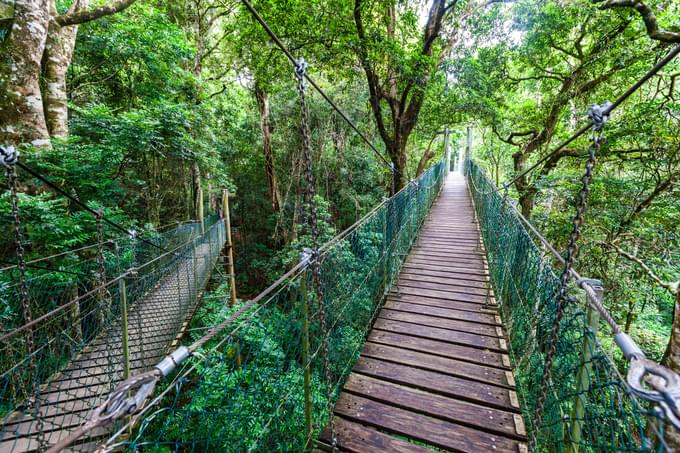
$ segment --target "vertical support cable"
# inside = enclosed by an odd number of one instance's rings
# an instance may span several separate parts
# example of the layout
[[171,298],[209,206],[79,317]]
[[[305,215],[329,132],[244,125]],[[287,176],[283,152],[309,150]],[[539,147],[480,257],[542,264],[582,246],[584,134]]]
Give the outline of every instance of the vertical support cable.
[[[128,309],[127,296],[127,288],[125,276],[122,276],[119,280],[119,298],[121,314],[121,329],[122,343],[123,365],[123,378],[127,380],[130,376],[130,364],[129,341]],[[141,344],[141,337],[140,342]]]
[[[15,249],[17,257],[17,267],[19,271],[19,295],[23,319],[23,323],[28,324],[33,320],[26,278],[26,269],[25,250],[23,246],[23,230],[18,203],[17,177],[15,164],[18,162],[19,154],[14,147],[5,148],[0,146],[0,162],[5,168],[5,173],[10,191],[10,201],[13,219],[15,242]],[[27,395],[33,393],[34,397],[30,403],[32,414],[37,423],[37,439],[39,450],[43,450],[45,446],[44,432],[44,425],[41,410],[41,395],[39,371],[35,359],[35,333],[33,327],[29,327],[26,331],[26,346],[31,378],[32,391],[27,391]]]
[[[305,451],[310,451],[313,433],[312,409],[311,390],[311,371],[310,348],[309,325],[309,312],[307,290],[307,284],[308,272],[306,271],[300,275],[300,306],[302,321],[302,353],[304,397],[305,428],[306,432]],[[308,262],[309,256],[303,251],[300,257],[301,261]]]
[[327,409],[331,434],[331,447],[334,453],[337,449],[337,441],[332,402],[334,390],[334,386],[331,380],[331,373],[328,352],[328,338],[330,334],[326,320],[326,306],[323,289],[321,285],[321,265],[319,251],[319,234],[317,220],[317,214],[315,202],[315,182],[311,151],[311,133],[309,123],[309,113],[305,93],[306,89],[305,78],[307,63],[301,59],[296,62],[295,70],[300,106],[301,119],[300,126],[302,138],[305,182],[304,201],[306,209],[306,220],[310,228],[312,242],[311,259],[310,263],[316,298],[319,305],[319,318],[321,330],[321,353],[323,358],[324,372],[327,383]]

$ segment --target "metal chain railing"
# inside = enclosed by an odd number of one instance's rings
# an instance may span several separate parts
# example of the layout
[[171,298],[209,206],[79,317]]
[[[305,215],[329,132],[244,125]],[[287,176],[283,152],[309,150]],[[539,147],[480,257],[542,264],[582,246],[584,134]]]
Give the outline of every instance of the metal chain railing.
[[310,229],[312,245],[310,261],[312,280],[317,302],[319,306],[318,313],[322,335],[321,353],[323,360],[323,365],[327,384],[329,423],[331,435],[331,448],[335,453],[337,442],[333,412],[333,390],[328,353],[328,332],[326,316],[327,307],[326,307],[321,279],[321,269],[319,249],[319,236],[317,211],[315,201],[316,185],[314,176],[311,146],[311,134],[309,122],[309,113],[305,95],[306,88],[305,83],[305,76],[308,64],[301,58],[296,62],[295,71],[301,114],[301,121],[300,125],[303,149],[303,167],[305,180],[304,201],[306,212],[303,218]]
[[[19,277],[19,293],[23,322],[27,324],[33,322],[32,310],[26,280],[26,266],[23,231],[19,208],[16,167],[19,157],[19,152],[13,147],[0,148],[0,162],[5,168],[5,172],[10,190],[10,201],[13,221],[15,249],[17,258]],[[37,423],[38,434],[36,438],[39,449],[43,449],[45,445],[43,419],[41,409],[41,402],[40,379],[38,367],[35,361],[35,341],[33,329],[31,327],[26,333],[25,339],[26,343],[26,355],[28,362],[32,388],[26,389],[26,394],[30,395],[29,402],[32,414]]]
[[[561,274],[557,300],[557,307],[550,335],[540,386],[539,396],[533,415],[539,424],[542,419],[544,406],[549,388],[549,382],[552,376],[552,369],[565,308],[568,303],[575,303],[568,293],[568,286],[578,250],[578,244],[581,234],[581,230],[585,217],[596,158],[599,152],[603,138],[603,128],[608,118],[607,115],[602,114],[611,103],[606,103],[602,105],[593,105],[588,112],[593,125],[592,130],[592,142],[588,150],[588,157],[585,167],[585,172],[582,178],[582,186],[579,192],[576,210],[572,223],[572,230],[570,234],[563,269]],[[528,449],[534,453],[537,449],[537,430],[532,430]]]
[[[586,303],[583,308],[569,288],[556,341],[553,335],[562,282],[543,253],[548,252],[565,268],[566,260],[522,215],[512,201],[500,196],[482,170],[473,161],[466,164],[469,184],[486,246],[491,278],[504,321],[510,332],[510,353],[515,369],[517,388],[533,451],[673,451],[667,444],[664,427],[666,421],[669,429],[680,429],[674,409],[680,400],[679,377],[669,369],[645,359],[641,350],[627,334],[623,333],[602,302],[602,289],[596,280],[582,278],[571,266],[568,278],[584,291]],[[598,340],[598,319],[603,319],[610,328],[616,344],[630,361],[627,378],[623,377]],[[548,378],[546,378],[548,354],[553,354]],[[535,244],[529,233],[543,246],[543,251]],[[498,225],[503,225],[500,237]]]

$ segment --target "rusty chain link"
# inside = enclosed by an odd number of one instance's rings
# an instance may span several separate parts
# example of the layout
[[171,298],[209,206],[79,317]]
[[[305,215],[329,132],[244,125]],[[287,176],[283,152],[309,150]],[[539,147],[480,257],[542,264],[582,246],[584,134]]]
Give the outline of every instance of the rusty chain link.
[[[19,271],[19,292],[22,314],[25,324],[30,323],[33,319],[26,279],[26,269],[25,250],[23,245],[24,239],[22,225],[18,203],[18,183],[16,171],[16,164],[19,158],[19,152],[13,147],[0,147],[0,162],[5,168],[5,173],[10,191],[10,200],[13,222],[15,241],[15,250],[17,258],[17,267]],[[29,398],[31,409],[37,424],[37,440],[39,449],[43,450],[45,443],[43,430],[44,426],[40,405],[41,403],[40,382],[34,356],[35,348],[34,329],[31,327],[26,330],[26,346],[31,376],[35,394],[34,398]]]
[[301,112],[301,130],[303,149],[303,159],[305,180],[304,201],[306,212],[304,220],[309,226],[312,238],[312,247],[310,263],[316,297],[319,305],[319,319],[322,332],[322,344],[321,352],[323,356],[325,377],[327,382],[329,424],[331,432],[331,443],[332,451],[337,451],[337,438],[334,425],[332,400],[333,388],[331,380],[330,366],[328,352],[328,335],[323,290],[321,284],[321,267],[319,249],[319,235],[317,213],[315,203],[315,181],[312,162],[309,115],[305,94],[306,88],[305,75],[308,64],[301,58],[296,60],[295,69]]
[[603,141],[603,128],[609,116],[605,114],[611,103],[605,103],[601,105],[592,105],[587,114],[593,123],[591,136],[592,142],[588,149],[588,158],[586,162],[584,174],[582,178],[582,186],[579,193],[575,214],[572,221],[572,230],[570,234],[562,274],[561,272],[556,312],[549,338],[548,344],[538,398],[534,412],[534,420],[536,424],[532,430],[528,451],[537,452],[538,436],[542,421],[544,406],[547,398],[548,384],[552,377],[552,368],[560,333],[561,322],[566,306],[574,300],[568,293],[568,285],[574,263],[578,250],[578,244],[581,234],[581,228],[584,222],[593,174],[593,171],[600,148]]

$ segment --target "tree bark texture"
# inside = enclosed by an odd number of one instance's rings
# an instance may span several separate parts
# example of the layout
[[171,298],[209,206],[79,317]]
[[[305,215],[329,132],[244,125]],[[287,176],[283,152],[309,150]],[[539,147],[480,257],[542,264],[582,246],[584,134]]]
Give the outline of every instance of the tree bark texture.
[[255,87],[255,93],[260,115],[260,123],[262,134],[262,142],[265,165],[265,172],[267,181],[269,197],[270,197],[272,208],[274,212],[280,212],[281,206],[279,189],[276,174],[274,157],[271,142],[271,132],[270,115],[269,98],[267,92],[260,84],[256,82]]
[[16,0],[14,20],[9,36],[0,48],[0,142],[15,144],[29,143],[35,146],[49,146],[49,136],[45,120],[40,84],[41,61],[47,38],[49,23],[49,9],[48,0]]
[[[58,23],[55,15],[50,21],[43,62],[45,83],[44,102],[46,121],[50,136],[56,138],[65,138],[69,134],[68,123],[68,113],[67,98],[66,75],[72,60],[79,25],[62,26]],[[76,0],[68,11],[72,13],[88,7],[88,0]]]

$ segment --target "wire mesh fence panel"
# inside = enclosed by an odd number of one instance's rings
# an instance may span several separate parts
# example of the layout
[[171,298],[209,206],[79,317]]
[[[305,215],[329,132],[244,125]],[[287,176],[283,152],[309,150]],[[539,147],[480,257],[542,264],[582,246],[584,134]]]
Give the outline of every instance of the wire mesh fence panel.
[[[30,322],[15,316],[0,330],[0,451],[23,451],[42,450],[81,425],[90,413],[122,379],[157,362],[165,353],[185,320],[195,307],[198,293],[205,284],[226,237],[223,221],[217,221],[202,236],[196,224],[182,225],[142,241],[132,238],[107,241],[96,247],[84,248],[70,258],[71,266],[59,266],[57,270],[29,268],[27,286],[32,315]],[[17,285],[4,285],[0,291],[8,306],[17,306],[23,301]],[[10,268],[1,275],[3,281],[9,281],[17,270]],[[78,269],[74,278],[64,278],[62,270]]]
[[664,451],[664,439],[660,436],[659,421],[631,392],[626,382],[597,339],[598,319],[574,284],[570,291],[572,299],[561,322],[552,374],[542,419],[534,417],[551,330],[556,314],[560,281],[550,261],[532,239],[507,198],[500,194],[478,165],[469,160],[466,164],[467,176],[486,250],[492,283],[510,341],[509,349],[517,383],[517,390],[527,429],[537,434],[539,451]]
[[[443,163],[439,163],[375,209],[349,229],[320,248],[320,288],[316,288],[308,263],[303,261],[257,298],[229,308],[226,300],[216,319],[217,323],[226,322],[227,328],[184,363],[152,403],[148,405],[131,425],[136,426],[134,434],[128,437],[129,426],[107,441],[107,447],[119,446],[132,451],[236,451],[280,452],[303,451],[327,427],[329,412],[361,350],[385,294],[398,274],[400,266],[416,237],[419,228],[441,188],[444,176]],[[201,331],[196,331],[194,339],[201,336]]]

